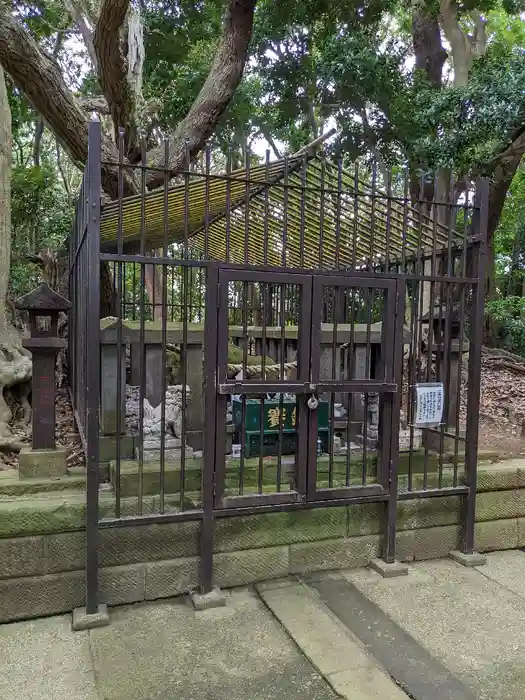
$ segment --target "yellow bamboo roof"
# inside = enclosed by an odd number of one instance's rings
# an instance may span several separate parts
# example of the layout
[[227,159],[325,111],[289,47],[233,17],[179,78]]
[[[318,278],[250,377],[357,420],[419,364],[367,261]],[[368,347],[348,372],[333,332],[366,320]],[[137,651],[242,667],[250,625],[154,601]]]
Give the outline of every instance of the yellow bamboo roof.
[[118,236],[122,236],[124,246],[137,245],[143,235],[147,249],[163,248],[166,238],[170,244],[186,240],[192,253],[221,261],[259,265],[316,268],[352,267],[387,257],[392,261],[415,253],[422,248],[438,250],[448,246],[449,230],[410,205],[404,197],[387,196],[325,158],[303,154],[236,171],[226,175],[187,173],[182,183],[168,189],[157,190],[142,197],[138,195],[111,202],[104,207],[101,222],[101,245],[104,250],[114,248]]

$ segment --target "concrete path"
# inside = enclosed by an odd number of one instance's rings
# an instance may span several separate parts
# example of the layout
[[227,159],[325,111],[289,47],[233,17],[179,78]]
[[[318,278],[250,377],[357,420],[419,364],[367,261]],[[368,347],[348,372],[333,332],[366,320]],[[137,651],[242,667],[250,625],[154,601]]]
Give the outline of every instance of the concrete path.
[[230,595],[227,607],[196,613],[181,600],[111,609],[111,626],[86,632],[74,633],[70,631],[70,618],[66,616],[0,626],[0,657],[3,663],[0,678],[0,699],[5,700],[278,700],[337,700],[336,694],[304,657],[254,592],[239,590]]
[[292,580],[278,583],[260,584],[256,586],[258,593],[282,624],[301,650],[325,678],[338,695],[346,700],[408,700],[407,696],[393,681],[372,655],[367,652],[359,640],[319,599],[307,586]]
[[111,609],[109,627],[72,634],[70,615],[0,626],[0,699],[5,700],[269,700],[337,700],[408,700],[523,700],[525,696],[525,553],[518,551],[490,554],[487,566],[468,570],[449,560],[411,564],[408,577],[387,580],[368,570],[330,573],[257,585],[257,590],[240,589],[230,592],[227,607],[196,613],[182,599]]
[[488,555],[488,565],[474,569],[467,569],[449,560],[420,563],[410,566],[408,577],[387,580],[368,570],[358,570],[344,573],[346,580],[352,584],[434,658],[438,660],[468,688],[478,700],[524,700],[525,694],[525,553],[521,551],[507,551]]

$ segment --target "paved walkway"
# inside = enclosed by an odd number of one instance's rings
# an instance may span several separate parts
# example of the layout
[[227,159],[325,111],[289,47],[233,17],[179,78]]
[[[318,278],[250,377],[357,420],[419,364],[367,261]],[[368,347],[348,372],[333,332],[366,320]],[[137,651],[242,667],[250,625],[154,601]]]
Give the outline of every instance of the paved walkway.
[[181,600],[111,609],[111,626],[86,632],[71,633],[69,616],[58,617],[0,626],[0,656],[3,662],[0,677],[0,699],[7,700],[274,700],[336,700],[337,696],[301,653],[253,591],[234,591],[229,598],[227,607],[196,613]]
[[232,590],[225,608],[195,613],[183,599],[111,609],[109,627],[72,634],[69,615],[0,626],[0,698],[7,700],[197,700],[335,700],[340,697],[355,700],[524,700],[525,694],[525,552],[511,551],[492,554],[486,567],[468,570],[449,560],[412,564],[408,577],[387,580],[368,570],[336,572],[257,585],[256,590]]

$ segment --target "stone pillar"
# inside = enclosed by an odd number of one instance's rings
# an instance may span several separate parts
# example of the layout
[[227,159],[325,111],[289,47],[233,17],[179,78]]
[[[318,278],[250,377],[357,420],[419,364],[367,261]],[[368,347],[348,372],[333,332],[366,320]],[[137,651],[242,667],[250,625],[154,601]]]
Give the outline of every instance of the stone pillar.
[[121,396],[117,399],[117,380],[119,365],[118,359],[117,344],[101,344],[101,432],[105,435],[117,435],[117,412],[121,411],[121,432],[125,433],[126,428],[125,413],[126,379],[126,349],[124,344],[120,347]]
[[[463,344],[458,340],[453,340],[450,354],[448,360],[449,364],[448,371],[449,371],[447,385],[445,386],[444,409],[444,420],[449,427],[451,432],[455,432],[456,421],[459,409],[458,402],[458,385],[461,381],[461,377],[458,375],[460,358],[463,350]],[[447,358],[442,358],[442,364]],[[468,352],[468,343],[466,350]]]
[[158,344],[147,344],[145,347],[145,381],[144,396],[149,402],[151,406],[156,407],[161,403],[164,394],[163,379],[163,360],[162,345]]
[[191,392],[191,397],[187,405],[186,414],[186,443],[195,450],[202,450],[202,437],[204,416],[203,355],[203,347],[200,345],[188,345],[186,357],[186,383],[189,387]]
[[[359,380],[366,378],[366,345],[356,344],[353,349],[354,350],[353,357],[350,357],[348,362],[351,370],[350,379]],[[351,435],[356,436],[360,431],[360,427],[354,424],[362,424],[364,417],[364,406],[361,400],[361,394],[354,395],[352,402],[351,411],[349,418]]]
[[140,343],[132,343],[130,346],[130,380],[132,386],[140,386]]
[[[162,379],[162,345],[159,343],[144,344],[144,373],[145,377],[144,396],[154,408],[161,403],[163,394]],[[139,343],[133,343],[130,348],[130,364],[131,386],[140,386],[141,380],[141,356]]]

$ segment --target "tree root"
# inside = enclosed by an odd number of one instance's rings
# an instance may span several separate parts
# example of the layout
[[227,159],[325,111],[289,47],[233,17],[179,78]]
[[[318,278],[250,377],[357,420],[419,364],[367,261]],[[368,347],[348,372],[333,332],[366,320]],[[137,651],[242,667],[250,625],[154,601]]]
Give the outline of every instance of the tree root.
[[13,416],[4,396],[4,390],[17,385],[21,385],[20,393],[25,425],[27,426],[31,415],[31,409],[28,400],[30,389],[30,382],[32,375],[32,361],[30,353],[22,347],[20,338],[14,329],[6,329],[0,341],[0,451],[18,452],[28,445],[20,440],[20,436],[14,435],[10,424]]
[[18,453],[25,448],[30,447],[31,444],[20,441],[20,439],[16,437],[9,438],[5,437],[0,437],[0,452],[7,452]]

